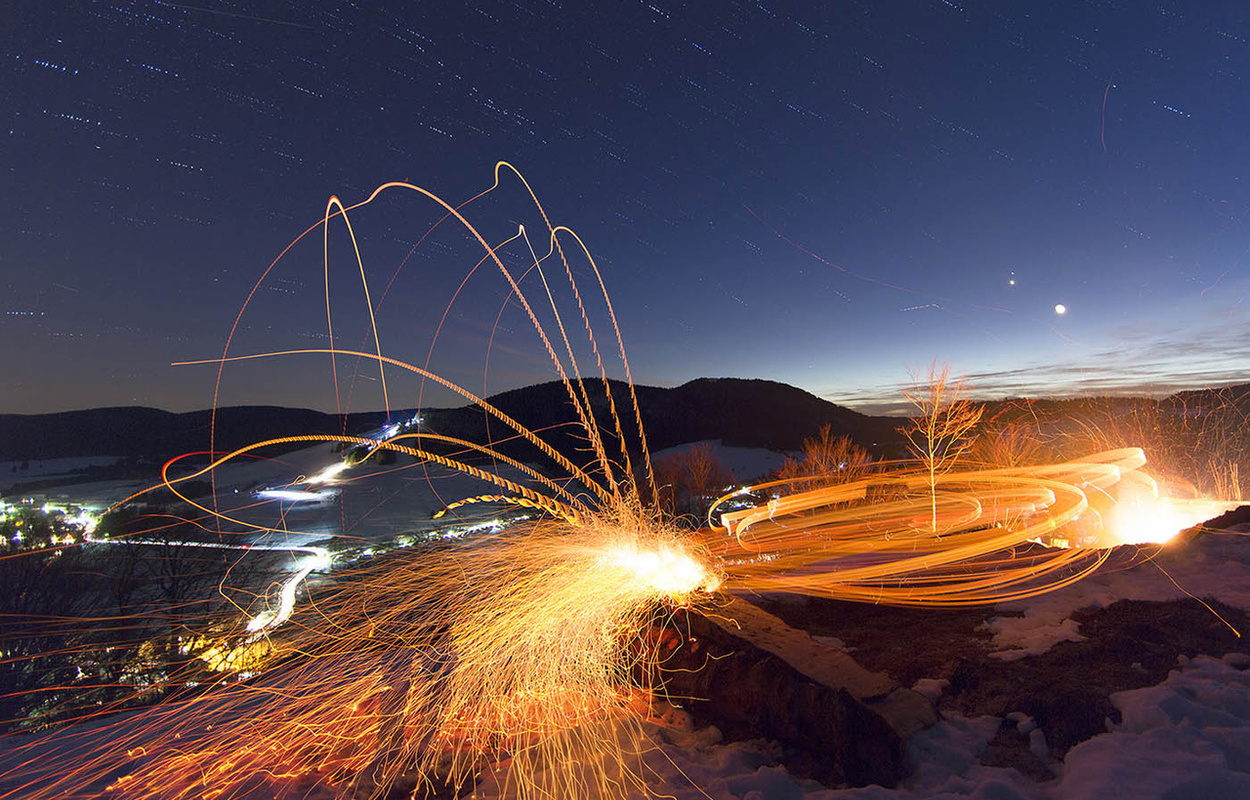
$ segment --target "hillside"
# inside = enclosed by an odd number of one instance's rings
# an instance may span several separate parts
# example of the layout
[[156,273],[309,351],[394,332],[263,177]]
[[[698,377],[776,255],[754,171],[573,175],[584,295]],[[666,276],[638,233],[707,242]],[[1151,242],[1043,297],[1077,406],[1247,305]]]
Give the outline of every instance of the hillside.
[[[34,415],[0,414],[0,461],[15,461],[82,457],[104,455],[139,461],[160,461],[191,451],[209,449],[213,414],[210,410],[176,413],[141,407],[117,407]],[[350,415],[342,427],[337,416],[309,410],[261,406],[223,408],[216,410],[215,450],[228,450],[268,438],[306,433],[362,432],[380,425],[386,415],[379,412]]]
[[[865,415],[822,399],[795,387],[767,380],[701,378],[673,388],[635,386],[650,450],[655,451],[693,441],[719,439],[728,446],[794,451],[824,424],[879,454],[898,455],[900,418]],[[174,413],[149,408],[123,407],[34,415],[0,415],[0,462],[108,455],[139,461],[158,461],[209,446],[211,410]],[[274,437],[304,434],[367,433],[381,427],[387,416],[379,411],[340,416],[304,409],[254,406],[217,409],[215,447],[219,452]],[[1245,411],[1250,397],[1250,384],[1219,389],[1184,392],[1159,400],[1126,397],[1055,400],[1003,400],[983,403],[987,416],[1048,418],[1114,414],[1146,403],[1171,413],[1234,407]],[[565,386],[555,381],[500,393],[486,401],[533,430],[566,454],[585,453],[586,445]],[[511,437],[510,430],[475,406],[422,410],[428,430],[473,441],[498,443]],[[632,452],[637,450],[628,385],[618,381],[608,382]],[[602,382],[585,383],[600,428],[610,438],[614,435]],[[530,446],[504,443],[499,448],[524,459],[533,455]],[[392,418],[411,416],[409,410],[393,412]]]
[[[897,419],[866,416],[823,400],[793,386],[762,380],[698,379],[674,388],[636,387],[650,447],[657,450],[687,442],[717,438],[732,446],[795,450],[824,423],[866,445],[893,441]],[[108,408],[40,415],[0,415],[0,462],[105,455],[155,462],[209,446],[211,411],[173,413],[147,408]],[[344,418],[310,410],[260,406],[217,409],[215,449],[230,449],[273,437],[317,433],[365,433],[378,427],[386,420],[383,412],[354,413]],[[572,423],[576,418],[565,387],[557,381],[509,391],[489,398],[488,402],[537,432],[565,453],[585,451],[584,435]],[[480,407],[422,410],[428,429],[444,434],[481,442],[506,438],[510,431],[499,422],[489,422]],[[611,381],[612,393],[633,450],[637,444],[629,433],[632,416],[627,384]],[[612,430],[602,383],[586,383],[601,428]],[[504,449],[520,451],[525,449],[504,445]],[[391,416],[406,416],[412,412],[397,412]]]

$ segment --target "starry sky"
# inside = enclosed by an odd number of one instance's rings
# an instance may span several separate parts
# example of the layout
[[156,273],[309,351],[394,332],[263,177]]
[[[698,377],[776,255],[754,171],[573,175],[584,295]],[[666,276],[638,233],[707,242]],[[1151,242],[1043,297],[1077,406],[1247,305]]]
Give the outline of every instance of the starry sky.
[[[0,213],[0,412],[33,413],[124,404],[186,410],[212,405],[217,368],[170,364],[219,357],[240,308],[271,261],[323,214],[331,194],[355,204],[384,182],[407,180],[457,204],[492,186],[499,159],[519,168],[552,218],[583,237],[602,271],[638,383],[673,386],[698,376],[772,378],[867,412],[896,409],[901,391],[937,361],[987,397],[1168,391],[1250,381],[1250,328],[1242,302],[1250,281],[1250,7],[1245,2],[749,1],[259,2],[17,1],[1,11],[0,165],[7,177]],[[330,285],[337,345],[368,350],[372,306],[384,354],[421,365],[452,294],[483,253],[453,224],[436,227],[441,211],[412,192],[396,190],[351,215],[371,293],[367,301],[344,226],[306,236],[266,277],[240,320],[231,354],[327,347],[326,288]],[[430,367],[475,391],[493,392],[555,376],[498,272],[474,278],[450,307]],[[366,410],[382,407],[378,369],[304,355],[228,365],[218,401]],[[499,189],[465,210],[491,243],[541,227],[521,182],[506,174]],[[416,381],[387,370],[391,405],[414,405]],[[606,353],[614,348],[601,303],[590,311]],[[504,259],[523,273],[529,248],[514,241]],[[576,320],[575,299],[559,303]],[[522,287],[542,290],[533,272]]]

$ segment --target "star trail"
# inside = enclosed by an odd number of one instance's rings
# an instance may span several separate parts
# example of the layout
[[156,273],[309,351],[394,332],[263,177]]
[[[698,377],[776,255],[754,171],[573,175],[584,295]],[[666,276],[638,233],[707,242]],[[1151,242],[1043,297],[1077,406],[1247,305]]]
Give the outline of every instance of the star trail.
[[[639,383],[673,385],[699,376],[772,378],[867,411],[892,407],[902,385],[936,359],[969,376],[983,396],[1165,391],[1246,381],[1250,335],[1243,303],[1250,250],[1250,11],[1243,3],[909,2],[588,2],[362,3],[358,2],[19,2],[6,12],[0,163],[8,177],[0,220],[2,412],[33,413],[118,404],[192,410],[212,402],[212,374],[169,364],[218,355],[243,298],[276,254],[323,213],[329,195],[357,202],[385,180],[411,180],[457,203],[490,186],[493,163],[504,158],[524,171],[550,213],[585,238],[604,272]],[[389,287],[388,282],[424,231],[399,202],[366,227],[367,267],[389,305],[413,318],[410,358],[425,353],[421,320],[438,317],[467,265],[454,240],[426,240]],[[265,316],[246,321],[257,347],[324,340],[323,280],[317,265],[265,283]],[[450,352],[482,353],[502,295],[456,309]],[[239,401],[324,406],[301,389],[306,363],[272,363],[265,391]],[[520,357],[495,372],[495,390],[549,377]],[[510,209],[499,202],[496,216],[505,232]]]

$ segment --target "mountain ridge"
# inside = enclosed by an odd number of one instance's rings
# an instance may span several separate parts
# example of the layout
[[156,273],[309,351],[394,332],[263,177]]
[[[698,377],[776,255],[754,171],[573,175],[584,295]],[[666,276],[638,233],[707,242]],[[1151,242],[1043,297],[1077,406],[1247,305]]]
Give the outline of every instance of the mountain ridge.
[[[143,461],[159,461],[192,451],[207,450],[215,412],[214,450],[226,451],[271,438],[309,434],[366,434],[381,427],[389,418],[385,411],[369,411],[338,415],[306,409],[261,405],[178,412],[135,406],[101,408],[43,414],[0,414],[0,462],[104,455]],[[675,387],[633,386],[651,452],[694,441],[720,439],[725,445],[795,451],[824,424],[871,450],[893,449],[899,443],[898,428],[907,418],[866,415],[823,399],[795,386],[764,379],[698,378]],[[586,451],[587,443],[565,385],[558,380],[497,393],[484,401],[531,429],[539,432],[562,452]],[[1225,404],[1250,405],[1250,384],[1222,388],[1182,392],[1160,400],[1138,397],[977,401],[988,411],[1035,412],[1044,409],[1056,413],[1103,405],[1158,403],[1161,409],[1191,409]],[[475,404],[460,407],[421,409],[430,431],[483,443],[502,441],[514,433]],[[639,450],[628,383],[610,379],[608,383],[630,451]],[[601,430],[609,440],[616,436],[601,378],[582,381]],[[391,411],[390,419],[412,416],[414,409]],[[500,448],[523,455],[521,446],[510,442]]]
[[[864,415],[822,399],[794,386],[759,379],[699,378],[676,387],[635,386],[647,439],[654,450],[703,439],[720,439],[737,446],[795,450],[824,423],[832,424],[837,432],[868,444],[893,435],[898,419]],[[0,462],[107,455],[140,460],[161,460],[209,446],[214,410],[171,412],[146,407],[126,406],[40,414],[0,414]],[[274,406],[236,406],[216,409],[214,450],[228,450],[276,437],[328,433],[364,434],[383,425],[389,417],[384,411],[357,412],[341,416],[312,410]],[[531,429],[544,431],[544,437],[584,442],[572,404],[563,382],[555,381],[501,392],[485,401]],[[512,434],[500,421],[489,419],[478,405],[420,410],[431,430],[475,441],[494,441]],[[628,383],[608,380],[631,450],[637,443]],[[607,410],[607,393],[600,378],[583,382],[601,429],[612,436]],[[390,419],[411,416],[415,409],[391,411]]]

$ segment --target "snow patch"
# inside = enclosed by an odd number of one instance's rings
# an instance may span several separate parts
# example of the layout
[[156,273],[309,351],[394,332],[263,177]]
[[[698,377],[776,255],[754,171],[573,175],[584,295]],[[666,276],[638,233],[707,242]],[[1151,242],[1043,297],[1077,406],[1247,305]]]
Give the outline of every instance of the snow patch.
[[1036,655],[1046,652],[1055,644],[1064,641],[1082,641],[1086,638],[1079,633],[1079,624],[1073,620],[1064,618],[1054,610],[1029,608],[1023,616],[995,616],[983,623],[978,629],[987,630],[993,634],[992,642],[997,649],[988,655],[1006,661],[1014,661],[1029,655]]
[[852,652],[854,648],[849,647],[840,639],[834,636],[820,635],[812,635],[811,639],[825,646],[838,651],[847,653]]
[[922,678],[916,681],[916,683],[912,686],[912,690],[922,695],[936,707],[941,696],[950,683],[949,680],[943,679]]

